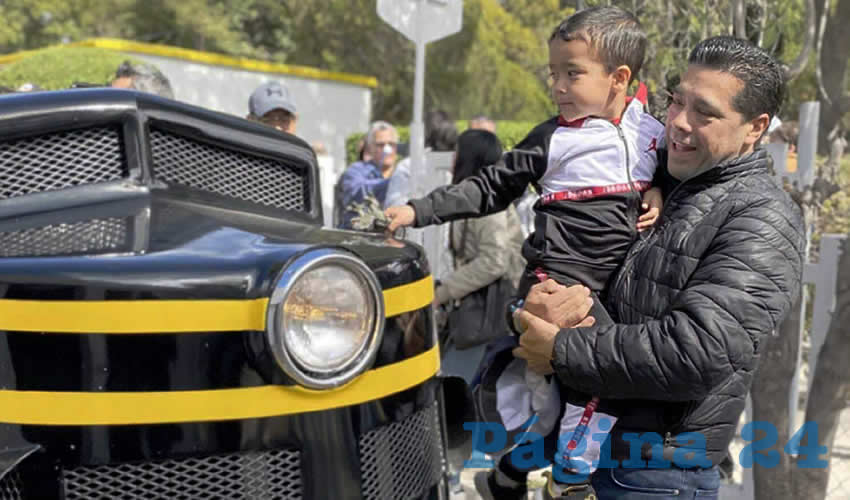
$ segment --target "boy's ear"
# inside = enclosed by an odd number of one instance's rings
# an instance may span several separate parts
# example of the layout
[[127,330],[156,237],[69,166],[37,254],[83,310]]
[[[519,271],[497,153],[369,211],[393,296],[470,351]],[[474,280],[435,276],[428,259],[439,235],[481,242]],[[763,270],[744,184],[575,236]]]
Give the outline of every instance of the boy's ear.
[[614,70],[612,74],[614,79],[614,83],[618,91],[622,91],[625,92],[628,88],[632,76],[631,69],[626,65],[621,65]]

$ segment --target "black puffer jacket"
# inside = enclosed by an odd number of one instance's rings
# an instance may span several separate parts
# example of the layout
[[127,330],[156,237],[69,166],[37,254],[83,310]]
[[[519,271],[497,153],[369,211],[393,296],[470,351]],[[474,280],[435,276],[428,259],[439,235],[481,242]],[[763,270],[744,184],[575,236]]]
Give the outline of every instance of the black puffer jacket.
[[[669,460],[675,448],[703,448],[712,464],[720,463],[735,432],[764,344],[786,315],[800,289],[804,243],[803,222],[797,206],[768,176],[766,152],[760,150],[721,165],[680,184],[668,194],[661,218],[654,229],[634,244],[622,268],[613,278],[607,298],[608,308],[618,324],[560,331],[556,341],[552,362],[560,379],[571,388],[606,398],[627,400],[612,434],[612,457],[621,460],[629,457],[629,446],[622,434],[654,432],[665,438],[663,458]],[[705,437],[705,444],[677,440],[676,435],[685,432],[698,432]],[[645,460],[652,454],[647,444],[641,454]]]

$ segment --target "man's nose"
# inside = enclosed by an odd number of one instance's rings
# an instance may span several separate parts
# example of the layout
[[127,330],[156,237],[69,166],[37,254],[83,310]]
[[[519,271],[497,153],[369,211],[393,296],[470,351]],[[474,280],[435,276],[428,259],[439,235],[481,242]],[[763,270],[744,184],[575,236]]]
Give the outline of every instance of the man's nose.
[[668,121],[674,128],[679,130],[683,132],[690,132],[691,128],[688,119],[688,115],[684,109],[680,109],[676,110],[668,109]]

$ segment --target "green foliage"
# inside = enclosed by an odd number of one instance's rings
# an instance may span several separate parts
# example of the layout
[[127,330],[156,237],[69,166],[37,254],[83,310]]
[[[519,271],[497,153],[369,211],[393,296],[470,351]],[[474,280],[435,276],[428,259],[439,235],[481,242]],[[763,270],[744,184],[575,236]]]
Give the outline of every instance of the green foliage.
[[[505,150],[511,149],[528,134],[537,123],[533,122],[509,121],[499,121],[497,124],[496,134],[499,138]],[[348,164],[353,163],[357,158],[360,141],[364,139],[365,133],[358,133],[347,136],[346,143],[346,156]],[[396,126],[400,142],[404,143],[409,141],[409,127],[405,126]],[[454,123],[459,131],[467,130],[467,121],[463,120]]]
[[97,83],[105,84],[113,78],[120,63],[133,58],[116,52],[102,49],[90,48],[59,47],[37,52],[31,56],[5,66],[0,71],[0,85],[15,88],[24,83],[33,83],[45,89],[52,90],[67,88],[74,82]]
[[[1,0],[0,7],[0,53],[37,48],[94,37],[113,37],[170,45],[375,76],[380,83],[373,96],[373,118],[407,124],[412,118],[414,45],[377,17],[374,0],[138,0]],[[443,109],[459,120],[483,113],[499,120],[541,121],[555,113],[545,82],[547,74],[547,42],[552,29],[574,10],[563,0],[464,0],[464,25],[460,33],[428,45],[425,110]],[[657,93],[650,100],[653,111],[663,116],[665,104],[660,92],[685,68],[688,53],[698,41],[709,36],[730,33],[732,5],[737,0],[665,0],[636,2],[632,0],[584,0],[583,6],[616,5],[633,13],[641,20],[650,42],[646,61],[638,77]],[[806,2],[781,0],[746,1],[747,11],[752,11],[747,36],[774,52],[783,63],[791,63],[799,53],[804,38]],[[795,119],[799,102],[817,98],[813,55],[805,72],[792,81],[788,100],[781,117]],[[835,20],[840,9],[850,0],[832,2]],[[840,52],[827,44],[824,53],[833,55]],[[825,79],[831,67],[842,66],[830,63],[824,70]],[[826,30],[838,25],[842,22],[833,20]]]

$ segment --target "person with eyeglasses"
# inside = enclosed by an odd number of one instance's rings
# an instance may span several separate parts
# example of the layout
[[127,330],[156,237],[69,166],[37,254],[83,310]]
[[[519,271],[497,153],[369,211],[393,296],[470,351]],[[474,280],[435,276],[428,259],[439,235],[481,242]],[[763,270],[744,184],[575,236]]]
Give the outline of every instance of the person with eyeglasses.
[[337,228],[352,229],[352,219],[358,214],[354,209],[354,205],[363,203],[370,198],[374,199],[381,207],[384,203],[390,181],[395,170],[398,157],[397,151],[398,139],[398,133],[392,125],[383,121],[376,121],[371,125],[366,138],[362,159],[351,164],[342,174],[335,188],[335,224]]
[[297,120],[296,107],[288,88],[278,82],[267,82],[256,88],[249,98],[249,113],[247,119],[259,122],[283,132],[295,135]]

